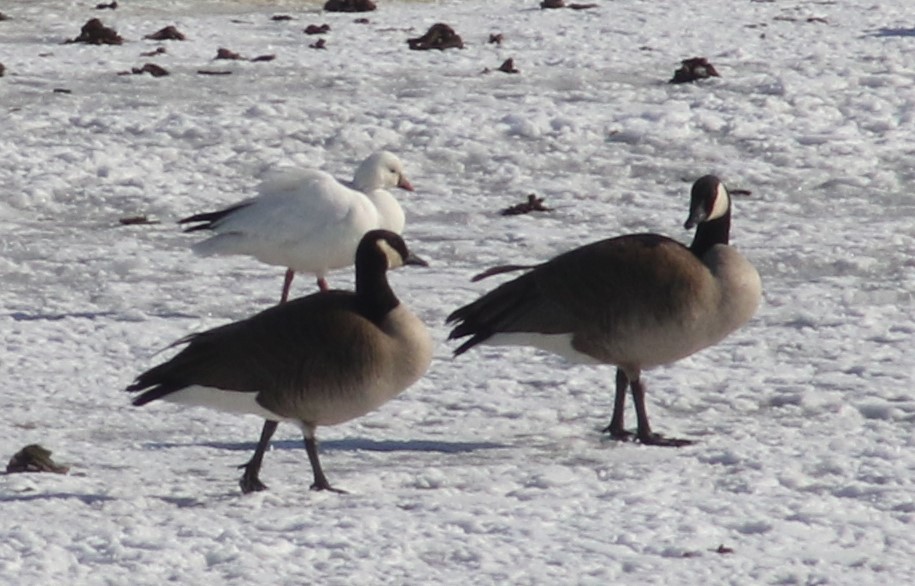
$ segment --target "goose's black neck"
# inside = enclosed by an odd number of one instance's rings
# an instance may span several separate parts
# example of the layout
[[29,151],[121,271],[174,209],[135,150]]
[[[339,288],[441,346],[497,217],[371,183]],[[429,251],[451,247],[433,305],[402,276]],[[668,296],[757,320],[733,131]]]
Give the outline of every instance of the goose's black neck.
[[718,244],[728,244],[731,219],[731,208],[722,216],[713,220],[702,222],[697,227],[690,249],[697,257],[702,257],[714,246]]
[[381,251],[374,247],[369,248],[363,247],[356,259],[356,298],[359,312],[368,319],[379,324],[389,312],[398,306],[400,302],[392,290],[387,279],[387,259]]

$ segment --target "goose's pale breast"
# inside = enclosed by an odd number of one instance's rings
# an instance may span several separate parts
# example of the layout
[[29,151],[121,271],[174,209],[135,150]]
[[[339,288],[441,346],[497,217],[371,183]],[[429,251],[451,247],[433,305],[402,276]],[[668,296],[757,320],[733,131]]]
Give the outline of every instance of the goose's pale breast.
[[748,321],[756,311],[761,295],[761,281],[755,268],[731,246],[719,245],[712,248],[699,263],[681,264],[682,273],[668,283],[663,295],[653,295],[648,291],[642,291],[645,302],[640,309],[624,315],[611,315],[605,322],[596,321],[594,328],[584,328],[575,334],[572,343],[576,349],[600,361],[631,367],[646,369],[676,361],[717,343]]
[[338,322],[338,328],[319,341],[328,347],[320,351],[322,357],[309,362],[313,370],[303,374],[297,387],[282,393],[263,395],[257,400],[268,409],[290,419],[300,420],[312,426],[333,425],[359,417],[376,409],[405,390],[425,373],[431,363],[433,344],[426,326],[401,304],[389,313],[379,326],[360,317],[347,324]]

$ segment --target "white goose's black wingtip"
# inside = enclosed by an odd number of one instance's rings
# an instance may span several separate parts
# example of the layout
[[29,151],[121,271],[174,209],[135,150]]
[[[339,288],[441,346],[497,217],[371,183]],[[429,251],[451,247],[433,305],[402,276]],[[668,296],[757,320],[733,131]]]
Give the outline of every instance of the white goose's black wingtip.
[[202,213],[180,219],[177,223],[180,225],[191,224],[195,225],[184,228],[183,232],[190,232],[213,229],[218,222],[235,212],[250,205],[250,203],[246,202],[231,206],[221,210]]

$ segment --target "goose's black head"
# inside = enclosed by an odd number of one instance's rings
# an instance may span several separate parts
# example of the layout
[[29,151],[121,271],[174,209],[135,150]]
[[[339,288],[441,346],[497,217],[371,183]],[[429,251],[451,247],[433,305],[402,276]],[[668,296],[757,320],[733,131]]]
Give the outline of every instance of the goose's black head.
[[355,260],[356,268],[356,294],[360,310],[366,317],[377,323],[390,311],[399,305],[399,301],[391,289],[386,277],[386,271],[406,265],[428,266],[427,262],[411,253],[402,238],[394,232],[383,230],[372,230],[363,236],[357,249]]
[[696,228],[695,237],[690,248],[697,256],[701,256],[716,244],[728,244],[731,214],[731,198],[727,189],[718,177],[711,175],[707,175],[696,180],[692,187],[689,217],[683,226],[687,229]]
[[707,175],[696,180],[692,187],[689,217],[685,223],[684,228],[690,229],[701,223],[718,219],[730,215],[731,203],[729,192],[719,178],[713,175]]
[[363,236],[357,249],[355,261],[357,268],[361,266],[373,267],[377,273],[407,265],[429,266],[426,261],[411,253],[403,239],[396,233],[386,230],[371,230]]

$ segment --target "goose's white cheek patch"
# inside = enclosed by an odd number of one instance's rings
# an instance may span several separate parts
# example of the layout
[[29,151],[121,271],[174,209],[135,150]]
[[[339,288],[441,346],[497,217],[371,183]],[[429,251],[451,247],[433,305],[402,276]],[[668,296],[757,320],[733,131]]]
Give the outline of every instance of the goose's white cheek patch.
[[727,212],[730,206],[730,197],[725,186],[720,182],[717,187],[714,203],[713,207],[709,215],[708,220],[713,220],[724,216]]
[[395,269],[404,266],[404,260],[401,254],[395,249],[385,240],[379,239],[377,242],[377,246],[385,255],[387,259],[388,269]]

